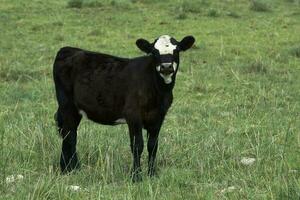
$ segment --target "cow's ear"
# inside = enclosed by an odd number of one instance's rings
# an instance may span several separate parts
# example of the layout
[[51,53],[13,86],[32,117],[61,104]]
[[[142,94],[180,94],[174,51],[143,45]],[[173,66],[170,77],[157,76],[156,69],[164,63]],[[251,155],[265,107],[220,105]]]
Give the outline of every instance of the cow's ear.
[[142,51],[148,54],[152,52],[152,46],[147,40],[143,39],[138,39],[136,42],[137,47]]
[[195,41],[195,38],[192,36],[187,36],[183,38],[179,43],[179,49],[182,51],[184,51],[190,48],[191,48]]

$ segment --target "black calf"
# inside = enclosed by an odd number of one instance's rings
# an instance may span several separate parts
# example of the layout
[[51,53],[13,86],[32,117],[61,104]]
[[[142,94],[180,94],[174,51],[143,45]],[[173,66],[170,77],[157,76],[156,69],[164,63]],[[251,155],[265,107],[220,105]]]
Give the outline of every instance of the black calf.
[[142,128],[147,129],[148,141],[147,146],[149,155],[148,164],[148,174],[152,177],[155,173],[155,159],[158,146],[158,135],[165,116],[172,102],[173,97],[172,92],[175,82],[176,75],[179,65],[179,52],[189,49],[194,44],[194,37],[188,36],[179,42],[169,36],[165,35],[160,37],[152,43],[140,38],[136,43],[139,48],[149,55],[130,59],[117,57],[70,47],[65,47],[59,50],[55,60],[53,73],[58,104],[58,109],[55,116],[57,123],[58,129],[63,138],[62,149],[60,164],[63,172],[68,172],[79,167],[79,164],[76,151],[77,135],[77,128],[83,115],[95,122],[108,125],[116,125],[122,123],[127,123],[129,130],[131,151],[133,155],[133,168],[132,175],[133,181],[141,180],[141,175],[140,158],[143,151],[144,144],[142,134]]

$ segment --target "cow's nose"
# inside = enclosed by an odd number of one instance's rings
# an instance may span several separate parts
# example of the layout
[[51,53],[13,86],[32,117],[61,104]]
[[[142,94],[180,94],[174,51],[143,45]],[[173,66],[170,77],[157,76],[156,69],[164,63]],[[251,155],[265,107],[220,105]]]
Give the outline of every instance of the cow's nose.
[[172,73],[174,73],[174,71],[172,63],[163,63],[161,64],[161,68],[160,72],[163,74],[168,75]]
[[173,68],[172,65],[172,63],[162,63],[161,65],[163,69],[168,69]]

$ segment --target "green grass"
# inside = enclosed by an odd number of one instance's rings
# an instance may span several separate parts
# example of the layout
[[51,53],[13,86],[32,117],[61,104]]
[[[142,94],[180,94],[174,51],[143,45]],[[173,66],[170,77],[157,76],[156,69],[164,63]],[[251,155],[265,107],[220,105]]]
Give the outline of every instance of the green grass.
[[[238,199],[300,199],[300,62],[299,55],[300,9],[298,1],[281,0],[267,1],[271,12],[252,12],[250,0],[211,1],[199,0],[152,1],[144,0],[82,1],[81,7],[71,6],[69,0],[40,1],[2,0],[0,6],[0,139],[0,199]],[[146,173],[147,150],[144,148],[143,161],[144,182],[132,184],[129,177],[132,158],[130,154],[128,133],[126,125],[112,127],[99,125],[83,119],[79,129],[78,150],[82,166],[81,170],[65,177],[59,174],[59,162],[61,139],[56,132],[53,116],[57,108],[51,72],[55,54],[60,47],[68,45],[125,57],[133,57],[143,55],[135,45],[135,40],[141,37],[151,40],[162,34],[170,34],[179,40],[186,35],[194,35],[197,41],[193,49],[181,55],[181,63],[174,92],[174,102],[162,127],[157,161],[159,176],[153,179],[147,178]],[[24,179],[8,184],[5,180],[7,176],[22,174]],[[255,164],[246,167],[240,162],[243,157],[256,158]],[[78,192],[72,192],[67,187],[71,185],[79,185],[82,189]]]

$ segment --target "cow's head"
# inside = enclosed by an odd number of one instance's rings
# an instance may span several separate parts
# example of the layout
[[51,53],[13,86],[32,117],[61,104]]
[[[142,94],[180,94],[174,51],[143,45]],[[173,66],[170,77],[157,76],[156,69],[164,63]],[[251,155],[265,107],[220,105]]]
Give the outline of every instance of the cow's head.
[[139,49],[148,54],[152,54],[154,56],[156,64],[156,70],[163,79],[166,84],[170,84],[173,81],[178,69],[179,63],[179,52],[184,51],[190,48],[194,44],[195,40],[193,36],[187,36],[183,38],[180,42],[177,41],[173,38],[167,35],[163,35],[158,38],[152,43],[151,43],[144,39],[139,39],[135,42]]

